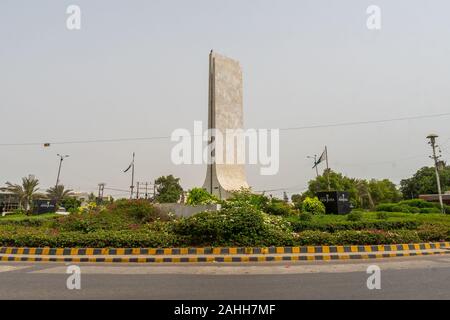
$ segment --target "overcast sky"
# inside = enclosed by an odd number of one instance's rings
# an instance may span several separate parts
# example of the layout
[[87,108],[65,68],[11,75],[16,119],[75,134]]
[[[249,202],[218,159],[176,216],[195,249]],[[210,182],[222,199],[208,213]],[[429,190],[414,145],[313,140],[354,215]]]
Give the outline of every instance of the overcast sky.
[[[5,144],[167,136],[176,128],[193,129],[194,120],[207,120],[208,87],[208,54],[211,49],[241,61],[244,79],[244,122],[246,128],[281,128],[373,120],[450,112],[450,2],[443,1],[328,1],[320,0],[265,1],[261,0],[119,1],[106,0],[40,1],[0,0],[0,182],[18,182],[23,175],[36,174],[44,188],[55,184],[58,164],[57,152],[71,155],[63,164],[61,182],[72,189],[92,191],[100,181],[113,188],[128,189],[130,176],[121,172],[129,165],[132,152],[136,151],[136,181],[152,181],[158,176],[172,174],[180,178],[184,188],[203,185],[205,165],[175,166],[170,159],[171,141],[166,139],[152,141],[53,145],[47,149],[39,145],[23,146],[1,146]],[[364,178],[389,178],[396,182],[411,175],[420,167],[431,164],[426,137],[429,132],[439,133],[444,159],[450,156],[450,116],[437,118],[331,128],[285,131],[280,135],[280,172],[274,176],[260,176],[258,166],[247,166],[248,180],[255,190],[286,188],[289,194],[301,191],[315,174],[306,155],[321,154],[324,145],[328,146],[331,168],[350,176]],[[69,31],[66,27],[66,7],[77,4],[82,10],[80,31]],[[366,9],[372,3],[381,7],[381,30],[368,30]],[[110,192],[118,197],[121,192]]]

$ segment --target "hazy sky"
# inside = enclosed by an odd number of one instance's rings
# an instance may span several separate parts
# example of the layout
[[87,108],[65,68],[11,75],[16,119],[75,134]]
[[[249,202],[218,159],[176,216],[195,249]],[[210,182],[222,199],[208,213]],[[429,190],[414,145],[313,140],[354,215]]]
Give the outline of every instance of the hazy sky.
[[[151,181],[162,175],[173,174],[180,177],[184,188],[203,185],[205,166],[176,166],[171,163],[170,153],[173,143],[166,139],[152,141],[53,145],[49,149],[38,146],[5,146],[1,144],[167,136],[176,128],[192,129],[194,120],[207,120],[208,83],[208,54],[211,49],[241,61],[244,78],[244,123],[247,128],[280,128],[383,119],[450,112],[450,1],[361,1],[303,0],[281,1],[243,0],[137,1],[88,0],[84,1],[41,1],[0,0],[0,183],[13,182],[30,173],[36,175],[44,188],[55,183],[58,161],[56,153],[71,154],[63,165],[61,183],[76,190],[96,190],[99,181],[113,188],[128,189],[130,176],[121,172],[130,163],[132,151],[136,151],[136,181]],[[324,145],[328,146],[331,168],[351,176],[365,178],[389,178],[396,182],[414,173],[419,167],[431,164],[426,137],[429,132],[439,133],[444,159],[450,156],[450,116],[439,118],[333,128],[281,132],[280,142],[280,172],[274,176],[260,176],[258,166],[247,166],[248,180],[255,190],[287,188],[288,193],[301,191],[315,174],[306,155],[321,154]],[[81,31],[69,31],[66,27],[66,7],[73,3],[82,9]],[[378,31],[368,30],[366,8],[373,3],[381,8],[382,29]]]

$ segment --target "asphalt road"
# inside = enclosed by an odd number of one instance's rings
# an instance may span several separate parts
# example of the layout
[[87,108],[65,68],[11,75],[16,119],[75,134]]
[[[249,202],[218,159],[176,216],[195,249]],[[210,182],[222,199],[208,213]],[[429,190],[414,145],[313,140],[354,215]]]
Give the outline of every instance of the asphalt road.
[[[66,274],[67,265],[59,263],[16,263],[6,262],[0,263],[0,299],[181,299],[185,300],[194,299],[450,299],[450,256],[430,256],[428,257],[398,258],[374,260],[350,261],[247,264],[198,264],[184,265],[81,264],[81,290],[69,290],[65,284],[70,274]],[[367,279],[370,275],[366,273],[367,266],[376,264],[381,268],[381,289],[368,290],[366,283]]]

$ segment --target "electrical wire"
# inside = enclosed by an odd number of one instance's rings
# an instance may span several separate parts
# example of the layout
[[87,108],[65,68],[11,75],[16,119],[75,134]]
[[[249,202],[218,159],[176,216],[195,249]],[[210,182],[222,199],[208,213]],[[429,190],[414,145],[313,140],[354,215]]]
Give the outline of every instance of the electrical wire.
[[[360,121],[346,122],[330,124],[316,125],[292,127],[280,128],[279,131],[289,131],[324,128],[353,126],[360,125],[383,123],[412,120],[450,116],[450,112],[446,113],[401,117],[395,118],[374,120]],[[58,145],[81,144],[104,143],[130,142],[143,141],[147,141],[168,139],[172,136],[153,136],[151,137],[123,138],[105,139],[80,140],[47,142],[36,142],[14,143],[0,143],[0,147],[23,146],[27,146]]]

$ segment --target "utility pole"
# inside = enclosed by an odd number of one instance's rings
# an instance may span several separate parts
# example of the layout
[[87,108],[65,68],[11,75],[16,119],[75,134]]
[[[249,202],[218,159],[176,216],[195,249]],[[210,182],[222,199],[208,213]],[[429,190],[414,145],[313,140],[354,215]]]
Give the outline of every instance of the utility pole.
[[139,187],[140,183],[138,182],[136,182],[137,186],[136,195],[136,199],[139,199]]
[[315,166],[316,173],[316,177],[318,177],[319,176],[317,162],[317,156],[316,154],[313,156],[307,156],[308,159],[314,159],[314,165],[313,169]]
[[104,191],[105,183],[99,183],[98,186],[99,186],[98,195],[98,204],[101,204],[103,200],[103,195]]
[[145,198],[147,201],[148,197],[148,182],[145,182]]
[[133,152],[132,166],[131,170],[132,168],[132,178],[130,188],[130,200],[133,199],[134,182],[134,178],[135,164],[134,166],[135,158],[135,153]]
[[330,171],[329,167],[328,158],[327,146],[325,146],[326,163],[327,171],[327,177],[328,187],[328,191],[332,190],[331,189],[330,184],[330,176],[329,178]]
[[431,145],[433,154],[429,157],[434,160],[437,185],[438,191],[438,196],[441,208],[442,213],[445,213],[444,208],[442,196],[440,181],[438,166],[438,161],[440,157],[436,155],[436,146],[437,148],[436,142],[436,138],[439,136],[435,134],[431,134],[426,137],[431,141],[427,143]]
[[68,155],[63,155],[57,154],[57,155],[60,159],[58,172],[55,186],[55,192],[57,188],[59,183],[60,174],[63,160],[68,157],[70,156]]

